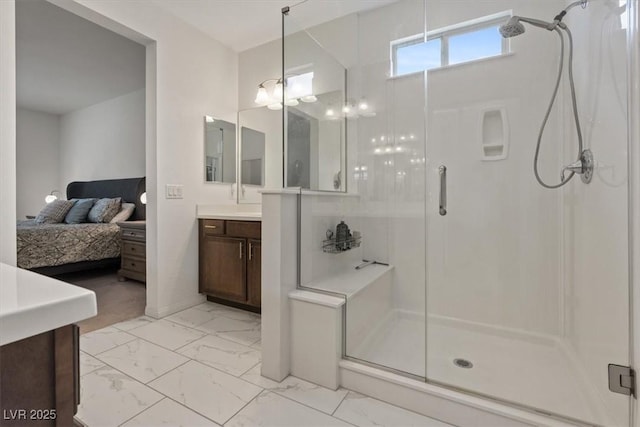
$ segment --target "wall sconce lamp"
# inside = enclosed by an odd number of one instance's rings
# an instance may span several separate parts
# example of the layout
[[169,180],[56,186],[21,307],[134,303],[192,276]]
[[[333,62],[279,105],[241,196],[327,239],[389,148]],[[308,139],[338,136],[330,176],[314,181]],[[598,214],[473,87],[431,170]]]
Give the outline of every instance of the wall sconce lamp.
[[141,194],[140,199],[141,203],[145,205],[147,204],[147,198],[146,191]]
[[57,190],[52,190],[50,194],[45,197],[45,202],[48,204],[58,199],[58,197],[55,193],[59,194],[58,195],[62,194]]

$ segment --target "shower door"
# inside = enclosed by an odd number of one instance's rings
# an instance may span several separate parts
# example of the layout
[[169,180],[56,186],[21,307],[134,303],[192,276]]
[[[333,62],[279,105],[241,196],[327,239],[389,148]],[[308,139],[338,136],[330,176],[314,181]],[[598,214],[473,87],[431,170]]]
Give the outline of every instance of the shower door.
[[[576,90],[586,147],[595,153],[597,166],[592,183],[584,184],[578,176],[560,190],[547,190],[537,183],[532,170],[536,139],[558,73],[558,37],[545,31],[527,28],[527,33],[511,40],[507,54],[429,73],[427,81],[427,260],[426,373],[427,381],[486,396],[524,408],[597,425],[628,426],[630,397],[609,391],[608,364],[629,366],[629,317],[627,172],[626,45],[622,18],[603,2],[591,1],[586,9],[576,8],[564,20],[574,33]],[[466,19],[477,19],[510,8],[513,14],[548,19],[568,4],[562,1],[518,1],[458,2],[455,10],[445,1],[427,0],[427,27],[455,24],[455,13],[465,10]],[[542,142],[540,170],[546,181],[559,181],[561,167],[575,160],[575,127],[570,114],[569,96],[565,96],[552,111]],[[560,89],[562,94],[569,95],[565,80]]]

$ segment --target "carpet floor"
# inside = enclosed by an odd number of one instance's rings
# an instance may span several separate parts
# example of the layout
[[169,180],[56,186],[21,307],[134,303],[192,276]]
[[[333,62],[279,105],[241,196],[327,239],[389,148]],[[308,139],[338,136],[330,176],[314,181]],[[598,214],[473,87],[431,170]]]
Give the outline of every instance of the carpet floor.
[[116,323],[144,315],[146,303],[146,288],[144,283],[131,280],[120,282],[117,276],[117,269],[98,269],[74,273],[70,273],[57,276],[57,279],[94,291],[97,299],[98,312],[97,316],[82,321],[77,323],[82,334],[106,327]]

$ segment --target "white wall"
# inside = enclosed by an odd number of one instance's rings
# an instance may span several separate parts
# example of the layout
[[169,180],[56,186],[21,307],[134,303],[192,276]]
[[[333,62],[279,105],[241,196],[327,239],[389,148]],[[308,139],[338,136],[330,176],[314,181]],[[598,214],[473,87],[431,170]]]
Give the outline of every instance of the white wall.
[[16,145],[17,157],[16,165],[17,169],[16,186],[16,205],[17,219],[24,220],[26,215],[36,215],[45,204],[44,198],[53,190],[60,190],[60,197],[64,198],[66,186],[62,186],[60,182],[60,116],[41,112],[18,108],[17,113]]
[[[626,31],[621,28],[620,16],[610,13],[610,8],[599,2],[591,2],[585,10],[577,8],[568,15],[567,22],[573,31],[576,48],[575,64],[576,90],[585,146],[593,151],[597,166],[592,182],[586,185],[576,178],[564,190],[565,227],[564,233],[565,255],[565,295],[567,339],[587,377],[600,393],[595,397],[603,403],[606,412],[603,425],[626,425],[628,421],[628,398],[608,391],[606,366],[610,363],[629,365],[629,304],[628,209],[627,128],[627,54]],[[575,153],[577,143],[567,92],[566,98],[566,153]]]
[[60,116],[60,169],[59,188],[64,192],[68,183],[74,181],[139,177],[145,176],[145,91],[142,89]]
[[2,213],[0,217],[0,262],[16,266],[16,231],[15,227],[16,213],[16,93],[15,88],[16,76],[15,69],[16,65],[15,56],[15,0],[7,0],[0,2],[0,153],[0,209]]
[[[125,27],[132,36],[147,41],[147,85],[146,98],[148,125],[147,130],[146,162],[148,203],[147,208],[147,289],[147,313],[153,316],[163,316],[195,304],[204,298],[198,293],[198,265],[196,204],[233,204],[235,200],[228,185],[205,185],[203,177],[204,153],[203,115],[208,114],[227,121],[235,121],[237,106],[237,87],[238,61],[236,53],[171,15],[155,7],[150,2],[116,2],[104,0],[61,1],[56,3],[119,31]],[[185,198],[174,200],[164,199],[165,184],[183,184]]]

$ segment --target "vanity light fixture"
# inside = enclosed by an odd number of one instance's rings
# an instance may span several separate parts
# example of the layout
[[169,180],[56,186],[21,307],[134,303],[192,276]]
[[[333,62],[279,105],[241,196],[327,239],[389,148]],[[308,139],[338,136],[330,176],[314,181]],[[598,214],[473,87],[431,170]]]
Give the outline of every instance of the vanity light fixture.
[[276,99],[281,99],[283,95],[283,84],[282,79],[278,79],[274,87],[273,92],[273,97]]
[[52,190],[50,194],[45,197],[45,202],[48,204],[58,199],[58,196],[55,194],[53,193],[58,193],[56,194],[60,195],[60,192],[57,190]]
[[258,91],[254,102],[257,104],[261,104],[266,102],[270,99],[264,86],[263,81],[258,87]]
[[[266,105],[271,109],[281,109],[282,105],[278,108],[275,108],[277,104],[282,104],[283,96],[286,98],[284,104],[288,106],[294,106],[298,105],[300,101],[307,103],[312,103],[317,101],[318,99],[315,95],[311,94],[312,86],[313,72],[308,73],[287,75],[283,78],[273,78],[264,80],[259,84],[256,96],[254,102],[257,104]],[[267,87],[268,84],[273,84],[272,90],[268,92]],[[290,88],[287,86],[291,84]]]
[[[257,104],[272,104],[276,101],[280,101],[282,98],[283,90],[282,79],[279,78],[275,79],[266,79],[258,85],[258,90],[254,102]],[[272,82],[276,82],[270,95],[265,86],[265,85]]]

